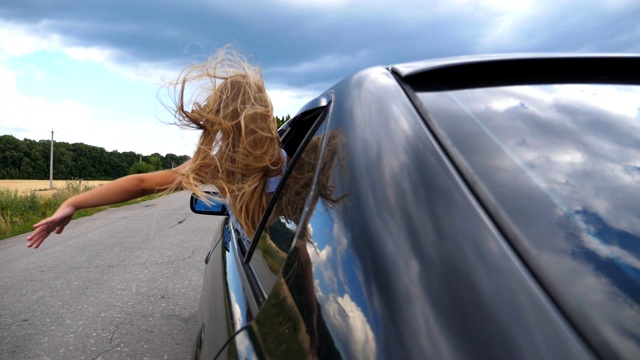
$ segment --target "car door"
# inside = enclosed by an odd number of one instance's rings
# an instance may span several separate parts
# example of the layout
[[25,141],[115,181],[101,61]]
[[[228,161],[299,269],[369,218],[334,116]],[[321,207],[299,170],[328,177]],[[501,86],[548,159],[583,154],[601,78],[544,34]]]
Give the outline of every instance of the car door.
[[[279,277],[293,242],[295,227],[294,216],[275,216],[283,211],[283,199],[288,199],[286,214],[299,213],[310,191],[315,161],[319,153],[322,136],[324,130],[323,121],[328,110],[328,106],[324,105],[304,111],[282,127],[280,134],[282,145],[290,158],[283,180],[276,191],[257,232],[258,236],[247,245],[229,220],[225,225],[225,241],[229,249],[216,251],[213,256],[220,260],[225,285],[223,299],[225,313],[227,333],[220,331],[215,335],[228,339],[215,357],[220,359],[260,357],[262,347],[256,340],[253,321],[273,288],[278,285]],[[219,346],[219,339],[211,339],[211,343]],[[299,203],[294,205],[290,201],[294,197]],[[206,304],[211,307],[222,306],[218,304]],[[221,245],[217,249],[225,249]]]

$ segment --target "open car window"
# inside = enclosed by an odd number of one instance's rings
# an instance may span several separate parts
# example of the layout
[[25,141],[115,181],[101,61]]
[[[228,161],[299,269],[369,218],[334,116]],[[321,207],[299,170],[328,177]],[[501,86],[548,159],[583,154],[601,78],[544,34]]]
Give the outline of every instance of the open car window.
[[[324,106],[311,109],[297,115],[282,126],[278,131],[281,138],[281,146],[285,151],[289,159],[289,163],[284,173],[282,183],[287,178],[291,165],[296,161],[299,151],[312,135],[311,132],[316,131],[326,116],[327,106]],[[248,260],[255,247],[251,246],[252,240],[244,237],[238,234],[237,237],[243,257]],[[282,184],[279,184],[274,193],[273,198],[277,197],[277,195]],[[257,233],[259,233],[262,226],[264,226],[265,218],[259,225]],[[265,213],[270,213],[273,204],[270,204]]]
[[324,118],[327,108],[326,106],[312,109],[298,115],[290,120],[282,126],[279,132],[281,139],[281,145],[290,157],[293,157],[302,144],[309,133],[316,124]]
[[301,118],[302,122],[292,128],[283,138],[283,146],[295,151],[282,182],[276,192],[268,210],[258,231],[257,242],[252,245],[252,251],[248,254],[250,258],[250,268],[257,280],[264,295],[268,294],[284,264],[298,228],[307,198],[312,189],[313,179],[321,149],[322,139],[325,128],[324,118],[326,109],[315,109]]

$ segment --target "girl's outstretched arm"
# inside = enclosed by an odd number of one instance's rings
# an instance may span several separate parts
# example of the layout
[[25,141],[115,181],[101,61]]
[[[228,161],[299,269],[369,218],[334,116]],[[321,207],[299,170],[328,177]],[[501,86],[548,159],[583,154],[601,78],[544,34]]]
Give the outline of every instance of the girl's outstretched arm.
[[38,248],[52,231],[59,235],[71,220],[74,213],[81,209],[89,208],[120,203],[147,195],[166,189],[173,184],[179,175],[189,163],[185,163],[178,168],[143,174],[129,175],[67,199],[57,210],[53,215],[35,224],[33,233],[27,237],[27,247]]

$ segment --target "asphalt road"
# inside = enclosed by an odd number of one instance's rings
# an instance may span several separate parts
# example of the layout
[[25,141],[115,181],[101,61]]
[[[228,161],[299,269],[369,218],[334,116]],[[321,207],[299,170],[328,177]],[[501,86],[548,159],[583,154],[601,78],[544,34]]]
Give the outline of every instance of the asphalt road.
[[38,250],[27,249],[24,235],[0,241],[0,359],[190,359],[196,327],[197,307],[204,268],[204,259],[211,243],[210,230],[218,227],[219,218],[190,213],[188,202],[189,192],[181,192],[147,202],[105,211],[92,216],[72,221],[61,235],[51,235]]

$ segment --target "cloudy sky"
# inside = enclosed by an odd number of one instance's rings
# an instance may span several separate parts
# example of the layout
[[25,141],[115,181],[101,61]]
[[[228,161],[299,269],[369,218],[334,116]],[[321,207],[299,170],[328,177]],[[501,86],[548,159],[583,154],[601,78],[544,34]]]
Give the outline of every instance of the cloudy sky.
[[185,65],[201,61],[226,44],[231,44],[254,63],[262,67],[276,115],[294,115],[301,106],[339,80],[362,68],[423,59],[477,54],[527,52],[597,52],[640,53],[640,3],[636,0],[259,0],[175,0],[1,0],[0,5],[0,135],[10,134],[20,139],[49,139],[53,129],[55,141],[85,143],[111,150],[139,152],[145,154],[157,153],[191,154],[197,134],[168,125],[172,118],[162,105],[160,89],[163,81],[174,79]]

